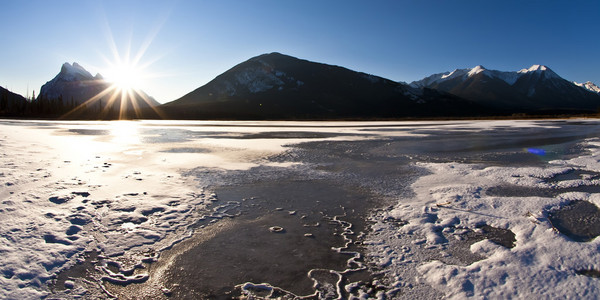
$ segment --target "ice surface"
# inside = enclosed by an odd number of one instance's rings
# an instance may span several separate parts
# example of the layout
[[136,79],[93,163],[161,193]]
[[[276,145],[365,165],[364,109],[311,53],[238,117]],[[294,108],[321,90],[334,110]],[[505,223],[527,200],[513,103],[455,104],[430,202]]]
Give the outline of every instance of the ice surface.
[[[484,298],[522,298],[535,297],[580,298],[598,294],[600,289],[595,278],[580,275],[582,270],[600,270],[600,240],[594,239],[588,242],[577,242],[557,232],[548,218],[550,212],[577,200],[599,204],[597,195],[583,192],[566,192],[555,197],[515,196],[511,197],[485,194],[488,188],[499,185],[506,185],[545,189],[600,184],[590,175],[582,179],[552,182],[548,179],[575,169],[598,173],[600,153],[596,137],[586,140],[588,154],[567,160],[557,160],[543,168],[487,166],[459,163],[419,163],[429,174],[418,179],[412,186],[415,195],[408,199],[400,199],[394,208],[378,216],[375,231],[368,243],[373,262],[387,270],[387,278],[391,283],[388,289],[403,288],[401,282],[394,283],[394,278],[417,276],[417,281],[431,285],[447,298],[462,299],[467,297]],[[516,246],[509,249],[486,239],[472,244],[469,251],[483,258],[464,266],[442,262],[450,237],[454,236],[460,239],[463,231],[458,228],[476,228],[481,223],[515,232]],[[416,248],[419,253],[431,249],[439,249],[438,260],[414,262],[418,255],[408,255],[407,250]],[[402,220],[401,226],[396,228],[384,220]],[[402,239],[413,239],[412,245]],[[405,271],[413,267],[415,272]]]
[[[137,155],[122,154],[140,145],[114,143],[99,141],[87,136],[52,135],[49,130],[10,125],[3,121],[0,147],[3,154],[0,158],[0,183],[4,186],[0,191],[2,202],[0,209],[1,240],[0,276],[1,296],[11,299],[23,299],[38,298],[47,294],[46,284],[61,270],[73,265],[87,251],[98,251],[109,257],[120,258],[125,253],[139,253],[140,259],[144,257],[143,253],[152,253],[170,245],[188,230],[189,223],[210,200],[210,196],[203,194],[202,190],[187,182],[178,174],[176,169],[158,159],[141,160]],[[119,275],[106,274],[109,281],[130,280]]]
[[[462,151],[497,151],[498,140],[476,139],[474,145],[462,148],[450,143],[429,148],[421,144],[426,141],[434,144],[439,136],[483,136],[497,132],[538,132],[551,129],[558,134],[563,126],[573,123],[594,126],[595,121],[578,120],[566,122],[555,121],[343,122],[122,122],[0,121],[0,273],[0,295],[13,299],[41,298],[49,294],[47,285],[61,271],[89,259],[96,261],[98,277],[62,280],[70,296],[90,294],[83,286],[100,288],[109,281],[123,287],[153,280],[144,262],[155,262],[165,250],[191,236],[197,221],[220,225],[223,219],[238,218],[240,202],[222,203],[205,186],[223,183],[224,177],[216,176],[214,170],[254,172],[257,177],[266,176],[258,167],[311,170],[311,177],[340,171],[338,167],[353,168],[344,180],[350,184],[396,200],[391,207],[383,207],[373,212],[371,232],[362,239],[369,267],[376,271],[381,280],[366,287],[338,282],[345,271],[316,270],[309,275],[320,284],[316,292],[335,298],[352,290],[357,298],[378,297],[444,296],[451,298],[585,297],[599,293],[596,275],[600,268],[599,241],[578,242],[555,230],[548,218],[552,212],[579,200],[600,206],[600,195],[593,189],[600,184],[600,139],[594,138],[594,131],[571,131],[557,137],[569,140],[572,135],[588,136],[575,154],[556,155],[556,148],[541,143],[553,139],[543,138],[529,144],[510,144],[499,149],[520,156],[529,155],[539,163],[525,166],[512,161],[487,161],[482,156],[453,162],[448,156],[434,160],[419,152],[432,150],[447,153]],[[323,162],[315,165],[304,165],[294,156],[316,150],[343,154],[353,158],[347,165],[334,164],[327,155],[317,157]],[[485,237],[484,226],[515,234],[515,247],[507,248]],[[240,288],[250,295],[287,293],[269,284],[240,282]],[[263,231],[271,237],[287,236],[291,230],[289,224],[273,221]],[[408,164],[416,170],[411,184],[396,179],[399,164]],[[348,246],[353,227],[341,218],[332,218]],[[348,270],[367,267],[358,260],[359,253],[348,251]],[[317,242],[320,237],[307,228],[299,234],[302,243]],[[301,219],[302,213],[295,208],[282,207],[281,216]],[[386,163],[377,170],[370,170],[368,162],[376,155]],[[311,149],[291,145],[304,142],[323,143],[324,149]],[[404,183],[410,187],[410,193],[398,194],[396,188]],[[518,188],[540,191],[549,190],[548,194],[520,193]],[[277,225],[287,233],[270,233],[270,227],[278,231]],[[336,246],[332,251],[343,253],[348,249]],[[526,149],[542,149],[536,155]],[[502,192],[512,188],[516,191],[510,195]],[[428,294],[410,294],[420,289]],[[111,295],[105,289],[100,295]]]
[[[46,285],[59,272],[74,265],[90,251],[99,252],[106,262],[127,261],[135,265],[141,261],[157,259],[154,254],[191,235],[191,224],[207,215],[217,220],[227,215],[225,206],[223,212],[202,209],[214,201],[214,195],[206,193],[198,181],[182,176],[180,170],[186,168],[245,170],[264,163],[264,158],[285,151],[283,145],[303,140],[344,139],[348,140],[364,138],[359,128],[352,125],[342,128],[328,122],[311,124],[293,123],[290,127],[254,122],[232,124],[225,122],[161,122],[71,122],[49,121],[1,121],[0,126],[0,197],[0,222],[1,228],[0,251],[1,293],[4,297],[20,299],[38,298],[48,294]],[[346,135],[326,135],[316,138],[293,134],[285,139],[253,138],[261,132],[306,132],[307,128],[319,132],[347,132]],[[145,280],[145,276],[129,275],[102,269],[103,277],[99,281],[128,283]],[[287,163],[269,162],[265,164],[283,168],[294,164]],[[166,151],[173,148],[202,149],[190,152]],[[213,132],[206,138],[206,131]]]

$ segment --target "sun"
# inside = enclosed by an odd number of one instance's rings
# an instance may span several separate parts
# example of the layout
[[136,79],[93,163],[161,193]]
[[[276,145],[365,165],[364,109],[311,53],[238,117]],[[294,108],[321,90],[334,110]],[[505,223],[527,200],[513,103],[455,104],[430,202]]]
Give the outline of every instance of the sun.
[[143,58],[161,27],[163,23],[153,29],[137,49],[132,49],[132,37],[122,45],[122,48],[118,47],[108,21],[105,25],[107,39],[106,43],[112,55],[108,56],[99,51],[99,53],[105,63],[103,67],[98,67],[100,80],[93,82],[99,91],[94,95],[62,116],[66,118],[70,116],[85,113],[98,114],[99,119],[116,119],[121,120],[151,116],[164,117],[163,113],[158,109],[159,103],[143,91],[149,87],[149,82],[155,78],[162,75],[150,71],[152,64],[161,58],[161,55],[149,60]]
[[142,80],[144,76],[141,69],[134,65],[125,62],[113,65],[107,70],[106,79],[109,82],[116,88],[122,91],[128,92],[132,91],[139,90],[142,84]]

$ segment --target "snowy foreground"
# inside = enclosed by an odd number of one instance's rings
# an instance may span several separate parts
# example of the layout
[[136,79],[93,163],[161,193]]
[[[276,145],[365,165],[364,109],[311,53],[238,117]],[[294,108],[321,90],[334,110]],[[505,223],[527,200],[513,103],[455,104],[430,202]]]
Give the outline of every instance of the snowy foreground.
[[[600,241],[594,237],[599,228],[585,228],[584,238],[568,233],[557,220],[560,210],[582,201],[600,206],[600,122],[584,120],[566,121],[327,122],[65,122],[0,120],[0,299],[75,298],[144,298],[151,299],[219,297],[388,299],[393,298],[595,298],[600,292]],[[598,226],[599,215],[574,215],[575,227]]]

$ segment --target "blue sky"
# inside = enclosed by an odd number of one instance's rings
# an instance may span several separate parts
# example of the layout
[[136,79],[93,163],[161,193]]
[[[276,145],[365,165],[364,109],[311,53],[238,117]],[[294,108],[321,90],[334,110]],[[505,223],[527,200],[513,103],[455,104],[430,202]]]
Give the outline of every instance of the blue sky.
[[274,51],[313,61],[337,65],[399,81],[411,82],[432,74],[480,65],[490,69],[514,71],[536,64],[547,65],[567,80],[600,82],[600,20],[600,1],[459,1],[314,1],[310,0],[170,1],[27,1],[8,1],[1,1],[3,25],[0,29],[0,85],[23,95],[39,92],[40,87],[55,76],[64,62],[77,62],[93,74],[110,72],[110,65],[115,63],[114,48],[122,59],[142,54],[138,65],[144,68],[141,88],[160,102],[172,101],[203,85],[233,66],[254,56]]

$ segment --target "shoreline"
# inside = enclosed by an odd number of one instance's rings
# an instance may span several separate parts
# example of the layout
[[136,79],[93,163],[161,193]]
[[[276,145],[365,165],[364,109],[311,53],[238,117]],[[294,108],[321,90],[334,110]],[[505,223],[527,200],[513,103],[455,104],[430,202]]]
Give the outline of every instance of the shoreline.
[[449,116],[407,117],[389,118],[367,117],[351,117],[329,118],[225,118],[227,117],[219,118],[136,118],[114,119],[80,118],[64,118],[60,116],[4,116],[0,115],[0,119],[11,120],[64,121],[118,121],[122,120],[129,121],[139,121],[143,120],[156,121],[238,121],[242,122],[247,121],[264,121],[268,122],[273,121],[306,122],[376,122],[380,121],[387,122],[418,121],[474,121],[497,120],[561,120],[584,119],[600,119],[600,114],[596,113],[558,114],[537,114],[517,113],[508,115],[470,116]]

